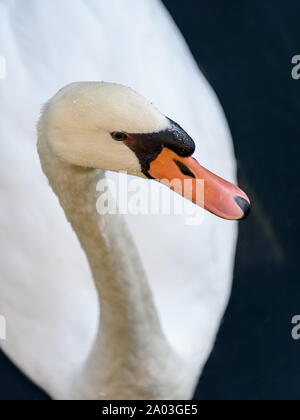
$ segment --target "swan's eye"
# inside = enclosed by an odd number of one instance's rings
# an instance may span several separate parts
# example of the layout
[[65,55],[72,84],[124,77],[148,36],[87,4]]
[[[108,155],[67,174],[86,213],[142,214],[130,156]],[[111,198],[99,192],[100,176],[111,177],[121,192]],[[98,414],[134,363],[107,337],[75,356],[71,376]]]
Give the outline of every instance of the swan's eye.
[[127,137],[127,135],[125,133],[121,132],[112,132],[111,135],[112,136],[114,140],[121,141],[125,140]]

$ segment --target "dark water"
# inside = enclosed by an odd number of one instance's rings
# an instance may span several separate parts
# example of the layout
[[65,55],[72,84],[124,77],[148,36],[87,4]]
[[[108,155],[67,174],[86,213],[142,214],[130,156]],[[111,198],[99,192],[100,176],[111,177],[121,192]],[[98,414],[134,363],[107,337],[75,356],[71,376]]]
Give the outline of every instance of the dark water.
[[[284,1],[280,0],[164,0],[166,4],[184,35],[198,63],[216,91],[225,110],[233,136],[239,164],[240,183],[252,198],[253,210],[249,219],[241,224],[232,297],[215,347],[198,386],[196,399],[300,399],[300,366],[298,362],[300,351],[300,341],[293,341],[291,337],[291,318],[300,312],[300,281],[298,272],[300,184],[298,180],[300,145],[300,82],[292,79],[291,75],[293,55],[300,54],[300,2],[295,0]],[[4,356],[0,354],[0,395],[2,399],[43,399],[47,397],[30,383]]]

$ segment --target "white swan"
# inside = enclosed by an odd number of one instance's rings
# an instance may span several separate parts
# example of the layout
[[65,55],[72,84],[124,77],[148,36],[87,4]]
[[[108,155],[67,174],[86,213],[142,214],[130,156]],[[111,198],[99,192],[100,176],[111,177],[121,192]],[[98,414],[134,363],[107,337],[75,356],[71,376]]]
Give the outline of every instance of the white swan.
[[[230,135],[221,109],[212,90],[197,68],[180,34],[159,2],[134,0],[125,3],[119,0],[82,2],[52,0],[46,3],[33,0],[15,5],[10,0],[3,0],[0,5],[0,54],[6,58],[6,80],[0,80],[1,99],[0,152],[3,161],[0,167],[1,205],[0,210],[1,242],[0,265],[0,314],[5,316],[7,324],[7,339],[0,342],[1,348],[29,377],[56,398],[63,398],[69,390],[68,378],[83,365],[88,356],[97,333],[98,319],[98,303],[87,262],[72,230],[42,175],[35,145],[35,124],[41,104],[63,85],[76,80],[110,80],[131,86],[150,99],[167,115],[181,124],[198,144],[196,155],[203,164],[230,181],[235,182],[235,163]],[[172,347],[189,366],[183,379],[189,383],[185,389],[185,395],[191,395],[192,389],[211,350],[230,291],[236,239],[236,225],[206,214],[203,225],[196,227],[186,226],[180,217],[138,216],[126,217],[146,271],[163,331]],[[92,398],[98,390],[91,385],[85,397]]]
[[101,313],[97,336],[89,355],[82,365],[73,368],[58,395],[65,398],[146,399],[186,399],[192,396],[196,372],[191,370],[190,360],[186,360],[172,348],[162,330],[150,289],[131,238],[121,218],[109,215],[98,216],[96,208],[97,184],[100,176],[96,169],[125,171],[133,175],[161,180],[191,180],[181,192],[195,201],[196,195],[197,179],[205,179],[205,207],[215,214],[233,220],[244,218],[249,209],[249,199],[240,189],[219,178],[200,166],[192,156],[195,149],[195,143],[180,126],[161,114],[147,101],[129,88],[114,84],[91,83],[74,83],[61,90],[46,106],[39,124],[39,134],[38,147],[43,169],[49,180],[87,256],[99,296]]

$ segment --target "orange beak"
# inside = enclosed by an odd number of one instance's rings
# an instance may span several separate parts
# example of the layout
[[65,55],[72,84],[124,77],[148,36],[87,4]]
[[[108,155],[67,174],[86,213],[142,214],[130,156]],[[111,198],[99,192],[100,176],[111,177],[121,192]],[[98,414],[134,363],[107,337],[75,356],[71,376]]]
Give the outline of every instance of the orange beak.
[[[229,220],[240,220],[246,217],[250,211],[250,201],[246,194],[239,188],[214,174],[200,165],[193,157],[181,157],[168,148],[164,147],[158,157],[150,163],[150,167],[148,172],[152,177],[161,182],[170,186],[170,188],[219,217]],[[204,189],[198,187],[204,183]]]

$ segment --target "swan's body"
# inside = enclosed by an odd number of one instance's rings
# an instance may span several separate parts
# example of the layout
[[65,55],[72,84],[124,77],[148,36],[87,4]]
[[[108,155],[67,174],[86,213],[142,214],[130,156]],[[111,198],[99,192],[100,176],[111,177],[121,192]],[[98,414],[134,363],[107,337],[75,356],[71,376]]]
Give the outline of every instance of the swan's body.
[[[142,383],[151,367],[145,353],[136,359],[143,358],[145,371],[139,371],[141,387],[129,386],[124,395],[118,388],[126,374],[118,384],[118,368],[115,373],[113,390],[99,387],[99,373],[93,364],[87,369],[88,375],[80,376],[97,335],[98,319],[97,295],[86,259],[73,232],[41,171],[35,148],[35,122],[41,104],[63,85],[74,80],[99,79],[113,80],[133,87],[153,101],[159,109],[182,125],[199,144],[197,151],[203,164],[231,181],[235,180],[235,163],[230,136],[222,112],[210,87],[200,74],[181,37],[158,2],[136,0],[122,8],[119,1],[104,2],[90,1],[88,6],[83,2],[48,2],[46,15],[40,2],[32,1],[15,10],[7,0],[0,4],[0,47],[7,60],[7,80],[0,82],[2,101],[0,132],[2,164],[0,169],[3,206],[0,211],[1,229],[1,253],[0,257],[1,283],[0,311],[7,319],[7,340],[0,343],[2,348],[25,373],[55,398],[158,397],[189,397],[211,349],[230,292],[237,226],[206,214],[203,225],[196,227],[186,226],[181,217],[126,216],[154,295],[154,301],[163,332],[170,345],[170,354],[177,354],[181,362],[177,371],[171,357],[169,366],[157,370],[159,387],[154,391]],[[164,361],[165,338],[159,339],[157,367]],[[118,26],[109,24],[113,12],[115,22],[126,21],[126,27],[133,30],[123,32]],[[144,280],[139,267],[133,266],[132,279]],[[126,342],[121,334],[113,347],[122,349]],[[73,43],[73,28],[76,28],[78,44]],[[97,45],[90,42],[91,35],[98,40]],[[82,18],[89,22],[87,26],[81,26]],[[133,255],[128,255],[129,264],[135,252],[133,247]],[[80,383],[70,382],[75,376]],[[148,52],[141,62],[142,52]],[[113,368],[112,362],[108,361],[109,368]]]

